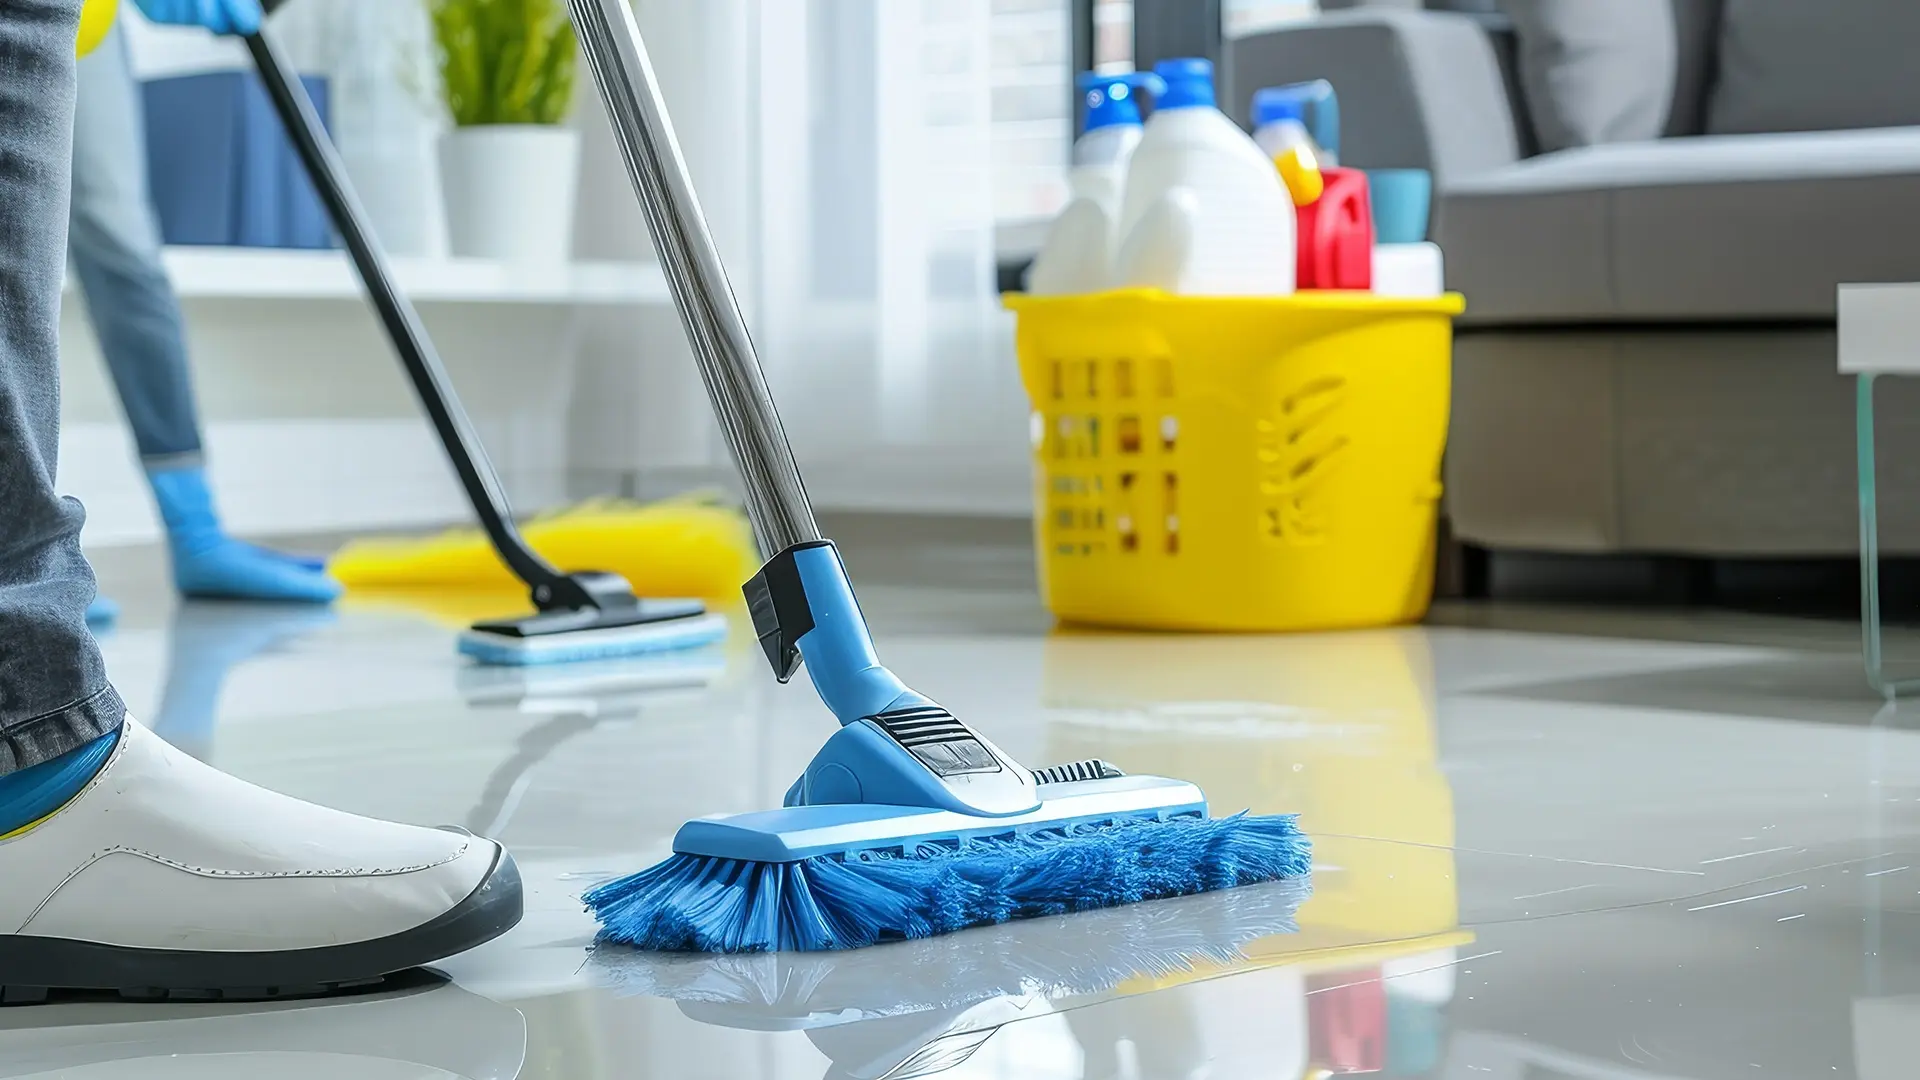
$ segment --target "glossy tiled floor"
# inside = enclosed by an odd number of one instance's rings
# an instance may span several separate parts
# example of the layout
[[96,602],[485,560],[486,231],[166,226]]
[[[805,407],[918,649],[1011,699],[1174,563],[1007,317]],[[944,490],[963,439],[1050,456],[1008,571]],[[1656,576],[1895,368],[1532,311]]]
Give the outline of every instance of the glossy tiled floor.
[[[248,779],[355,811],[492,832],[515,848],[530,888],[528,919],[516,932],[427,976],[361,999],[246,1007],[71,1004],[0,1011],[0,1076],[804,1080],[942,1075],[957,1080],[1288,1080],[1352,1072],[1490,1080],[1910,1077],[1920,1056],[1920,730],[1863,693],[1844,629],[1559,614],[1447,612],[1453,624],[1552,623],[1552,632],[1460,625],[1315,637],[1231,638],[1050,634],[1029,593],[987,576],[963,589],[868,588],[866,596],[896,668],[1030,763],[1093,756],[1201,782],[1220,810],[1299,811],[1318,844],[1312,889],[1281,885],[839,955],[712,960],[595,951],[576,896],[595,880],[656,861],[685,817],[773,805],[829,727],[804,686],[775,687],[746,645],[671,667],[584,667],[522,678],[462,669],[441,616],[403,605],[355,602],[334,615],[214,606],[171,612],[138,601],[106,644],[124,693],[168,737]],[[1582,627],[1644,632],[1641,639],[1576,635]]]

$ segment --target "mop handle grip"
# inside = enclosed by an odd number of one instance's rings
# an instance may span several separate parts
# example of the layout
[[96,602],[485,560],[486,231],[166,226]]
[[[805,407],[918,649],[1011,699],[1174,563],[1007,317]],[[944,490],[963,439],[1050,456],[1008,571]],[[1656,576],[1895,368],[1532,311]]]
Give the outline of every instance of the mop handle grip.
[[746,489],[748,509],[763,551],[769,556],[822,538],[794,456],[762,371],[742,313],[701,210],[629,0],[567,0],[589,66],[596,81],[707,390]]

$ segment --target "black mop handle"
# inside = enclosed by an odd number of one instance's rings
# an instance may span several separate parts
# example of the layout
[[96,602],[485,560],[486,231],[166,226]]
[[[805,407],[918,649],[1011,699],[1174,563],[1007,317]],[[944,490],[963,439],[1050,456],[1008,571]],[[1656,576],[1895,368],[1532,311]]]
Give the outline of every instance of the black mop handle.
[[[302,84],[265,28],[244,39],[279,117],[348,252],[481,523],[496,550],[519,578],[532,588],[535,601],[541,608],[597,606],[582,587],[528,547],[511,519],[508,501],[414,307],[398,286],[336,152]],[[268,11],[280,6],[280,0],[269,0]]]
[[630,4],[632,0],[569,0],[570,11],[628,169],[713,406],[745,484],[749,512],[765,554],[771,557],[793,546],[822,538],[791,448],[768,388],[741,311],[700,208]]

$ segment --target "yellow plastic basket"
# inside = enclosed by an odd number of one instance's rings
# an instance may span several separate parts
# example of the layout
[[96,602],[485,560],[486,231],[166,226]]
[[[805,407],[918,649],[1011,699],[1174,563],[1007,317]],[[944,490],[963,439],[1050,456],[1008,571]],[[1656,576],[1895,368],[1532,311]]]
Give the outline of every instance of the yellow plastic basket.
[[1440,468],[1449,416],[1451,320],[1464,306],[1459,295],[1404,300],[1359,293],[1307,292],[1280,298],[1197,298],[1133,290],[1070,297],[1011,296],[1022,377],[1034,408],[1035,514],[1042,592],[1052,613],[1069,622],[1123,627],[1223,631],[1287,631],[1386,625],[1422,618],[1430,601]]

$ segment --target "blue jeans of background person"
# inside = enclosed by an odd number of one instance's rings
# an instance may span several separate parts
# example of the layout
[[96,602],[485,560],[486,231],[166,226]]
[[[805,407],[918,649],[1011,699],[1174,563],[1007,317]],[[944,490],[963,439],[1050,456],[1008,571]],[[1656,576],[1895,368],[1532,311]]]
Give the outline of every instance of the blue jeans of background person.
[[117,729],[125,708],[107,680],[100,654],[83,618],[96,584],[78,543],[85,512],[76,501],[59,497],[54,488],[60,407],[58,329],[67,234],[77,26],[81,0],[7,0],[0,4],[0,776],[50,760]]
[[202,444],[178,300],[161,262],[162,243],[148,188],[144,114],[140,88],[133,76],[125,35],[117,29],[78,66],[78,97],[74,121],[70,253],[93,324],[144,465],[151,469],[198,465]]

